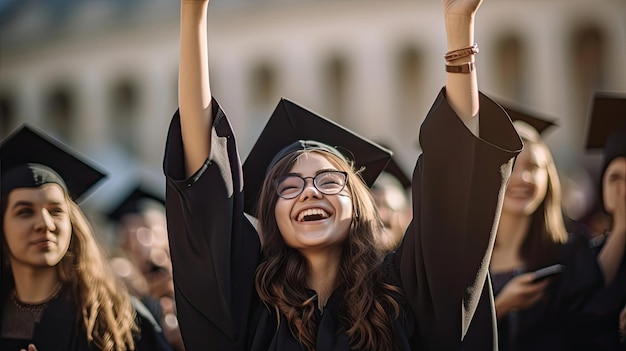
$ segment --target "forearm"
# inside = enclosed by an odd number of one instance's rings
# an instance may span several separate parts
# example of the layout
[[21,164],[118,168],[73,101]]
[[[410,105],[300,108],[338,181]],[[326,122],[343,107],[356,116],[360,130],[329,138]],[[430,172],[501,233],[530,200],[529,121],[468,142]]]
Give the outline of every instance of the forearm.
[[[479,101],[476,70],[475,69],[468,73],[446,73],[446,89],[448,102],[467,127],[471,130],[474,135],[478,135],[478,121]],[[448,51],[452,51],[471,46],[474,42],[474,15],[462,14],[446,14],[445,19]],[[475,55],[470,55],[446,63],[452,65],[460,65],[469,62],[475,62]]]
[[611,284],[615,278],[619,269],[620,264],[623,259],[626,246],[626,229],[620,228],[614,228],[609,235],[606,242],[599,254],[597,260],[604,277],[605,285]]
[[210,153],[210,129],[212,125],[211,102],[211,93],[209,81],[207,30],[207,19],[208,1],[181,1],[180,53],[179,64],[179,73],[178,94],[181,119],[181,131],[184,142],[187,175],[192,175],[205,161]]
[[499,320],[506,316],[509,313],[510,309],[506,302],[503,299],[496,296],[494,300],[496,314],[496,318]]

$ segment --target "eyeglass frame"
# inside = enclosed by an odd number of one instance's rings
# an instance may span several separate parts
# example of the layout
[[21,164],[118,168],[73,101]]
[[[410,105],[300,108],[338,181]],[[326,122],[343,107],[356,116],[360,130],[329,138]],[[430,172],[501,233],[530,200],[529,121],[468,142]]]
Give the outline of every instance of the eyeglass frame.
[[[345,189],[348,182],[348,172],[344,171],[336,170],[325,170],[320,172],[314,176],[304,177],[296,173],[292,173],[275,178],[273,182],[274,184],[274,189],[276,193],[279,197],[287,200],[296,198],[302,194],[307,185],[307,179],[312,179],[312,183],[314,188],[321,193],[325,195],[334,195],[338,194]],[[344,180],[343,185],[337,192],[328,193],[323,190],[319,188],[316,182],[316,178],[322,175],[329,173],[333,173],[340,174],[344,176]],[[303,180],[303,184],[299,192],[293,196],[287,197],[281,195],[279,191],[278,187],[282,180],[289,178],[290,177],[295,177],[299,178]]]

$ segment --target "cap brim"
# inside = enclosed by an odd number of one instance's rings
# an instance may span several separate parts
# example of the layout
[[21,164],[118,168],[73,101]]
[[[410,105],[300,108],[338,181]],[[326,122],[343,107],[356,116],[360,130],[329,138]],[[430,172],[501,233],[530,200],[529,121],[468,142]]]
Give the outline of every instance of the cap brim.
[[299,140],[314,140],[342,150],[347,150],[351,153],[356,169],[365,168],[361,175],[367,185],[371,186],[379,175],[386,167],[391,157],[392,152],[364,138],[332,121],[310,111],[286,99],[281,99],[249,154],[243,165],[244,180],[245,212],[255,215],[256,205],[261,188],[265,178],[268,166],[276,154],[285,147]]
[[2,173],[6,172],[16,166],[31,163],[41,164],[51,168],[61,176],[67,187],[70,196],[76,201],[80,198],[84,198],[96,183],[105,177],[105,173],[89,162],[86,157],[59,141],[29,125],[22,125],[2,141],[0,148]]

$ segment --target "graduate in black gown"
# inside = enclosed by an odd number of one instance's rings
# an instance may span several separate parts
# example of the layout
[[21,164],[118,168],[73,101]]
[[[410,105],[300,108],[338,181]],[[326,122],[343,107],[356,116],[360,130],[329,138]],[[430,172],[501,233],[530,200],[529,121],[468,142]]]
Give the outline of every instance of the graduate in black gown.
[[[413,174],[413,219],[398,250],[385,257],[374,237],[384,229],[368,188],[389,161],[390,152],[285,99],[281,100],[242,167],[228,117],[211,94],[208,73],[207,17],[208,1],[181,1],[181,46],[179,76],[179,108],[169,128],[164,164],[167,179],[166,206],[178,315],[185,348],[191,350],[487,350],[495,348],[494,312],[491,290],[487,277],[490,254],[506,181],[521,143],[506,113],[496,104],[478,92],[474,66],[473,23],[480,0],[444,0],[443,4],[448,44],[446,87],[442,89],[420,129],[420,139],[423,152]],[[246,213],[259,219],[256,227],[249,221]],[[473,323],[474,316],[480,316],[480,323]]]
[[0,277],[1,281],[0,302],[0,349],[8,351],[27,349],[31,351],[70,351],[171,350],[153,317],[139,301],[131,298],[120,281],[110,270],[106,259],[101,251],[88,221],[75,201],[92,188],[104,175],[74,151],[39,131],[25,125],[18,129],[3,141],[0,150],[2,162],[1,185],[1,229],[0,233],[1,253]]
[[602,250],[599,254],[603,261],[608,262],[612,268],[604,274],[609,277],[615,277],[614,283],[594,297],[595,302],[592,309],[588,309],[586,318],[591,325],[599,320],[603,323],[608,323],[611,329],[617,324],[622,337],[621,344],[621,350],[626,349],[626,342],[623,337],[626,333],[626,324],[619,318],[626,318],[625,312],[626,298],[626,255],[624,251],[626,244],[626,95],[622,93],[597,92],[594,96],[590,119],[586,146],[588,150],[602,150],[602,164],[598,181],[599,186],[598,197],[598,210],[610,219],[608,226],[600,238],[604,240],[599,246]]
[[[524,143],[524,149],[518,157],[506,191],[490,269],[494,288],[500,350],[592,350],[597,348],[608,350],[616,348],[617,330],[606,323],[606,318],[597,318],[594,323],[589,323],[588,314],[595,308],[592,296],[599,295],[615,278],[614,271],[619,263],[602,260],[602,253],[610,250],[623,251],[625,246],[613,243],[602,248],[600,255],[590,246],[587,235],[567,232],[561,205],[561,187],[558,173],[550,151],[540,134],[551,127],[553,123],[521,108],[508,106],[507,109]],[[554,277],[536,281],[534,271],[556,264],[562,265],[564,271]],[[596,310],[596,314],[600,317],[604,311]]]

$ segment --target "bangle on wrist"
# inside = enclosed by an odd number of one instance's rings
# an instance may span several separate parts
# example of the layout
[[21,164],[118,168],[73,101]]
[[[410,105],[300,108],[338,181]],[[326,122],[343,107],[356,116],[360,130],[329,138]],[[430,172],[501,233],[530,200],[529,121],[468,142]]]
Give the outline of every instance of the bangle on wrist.
[[474,43],[474,44],[468,47],[463,48],[447,52],[444,56],[445,60],[449,62],[452,61],[472,55],[477,54],[479,51],[477,43]]
[[473,62],[468,62],[463,64],[457,65],[452,65],[446,64],[446,72],[451,73],[461,73],[466,74],[472,72],[475,68],[475,66]]

